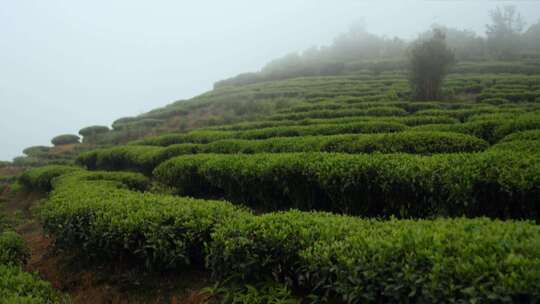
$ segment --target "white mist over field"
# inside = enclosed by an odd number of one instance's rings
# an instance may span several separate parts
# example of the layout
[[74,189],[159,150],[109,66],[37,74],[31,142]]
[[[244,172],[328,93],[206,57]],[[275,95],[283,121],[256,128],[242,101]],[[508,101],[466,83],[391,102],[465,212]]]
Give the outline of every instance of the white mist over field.
[[210,89],[215,81],[244,72],[257,70],[270,60],[290,52],[331,43],[333,38],[361,20],[369,32],[390,37],[396,36],[412,39],[435,23],[483,33],[489,20],[489,9],[510,4],[515,5],[529,25],[540,20],[540,1],[399,1],[323,0],[319,1],[297,0],[253,1],[246,0],[215,1],[135,1],[131,0],[111,1],[40,1],[18,0],[3,2],[0,12],[0,149],[0,159],[7,160],[21,154],[23,148],[34,145],[47,145],[53,136],[64,133],[77,133],[80,128],[96,124],[108,125],[119,117],[136,115],[179,99],[189,98]]

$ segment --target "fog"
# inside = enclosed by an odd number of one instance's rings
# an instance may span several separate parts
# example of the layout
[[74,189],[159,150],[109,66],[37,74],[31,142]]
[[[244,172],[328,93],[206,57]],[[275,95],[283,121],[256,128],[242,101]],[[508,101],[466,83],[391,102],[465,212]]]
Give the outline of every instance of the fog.
[[331,43],[333,37],[347,30],[350,25],[362,20],[368,31],[376,34],[411,39],[435,23],[484,33],[489,10],[502,5],[515,4],[529,25],[540,19],[540,1],[426,1],[294,0],[254,1],[245,0],[213,1],[136,1],[132,0],[104,1],[37,1],[15,0],[3,1],[0,15],[0,159],[8,160],[20,154],[25,147],[36,145],[47,145],[53,136],[64,133],[77,133],[80,128],[96,124],[108,125],[119,117],[136,115],[179,99],[189,98],[210,89],[215,81],[245,72],[258,70],[270,60],[290,52]]

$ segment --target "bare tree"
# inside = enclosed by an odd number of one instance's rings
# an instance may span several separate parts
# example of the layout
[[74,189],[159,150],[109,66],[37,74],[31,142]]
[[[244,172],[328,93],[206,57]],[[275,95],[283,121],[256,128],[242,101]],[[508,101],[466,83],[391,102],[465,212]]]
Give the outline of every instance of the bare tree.
[[488,47],[492,55],[502,58],[512,58],[519,50],[520,35],[524,28],[525,23],[521,15],[516,9],[515,6],[506,6],[502,8],[498,7],[490,12],[490,16],[493,23],[486,25],[486,31]]

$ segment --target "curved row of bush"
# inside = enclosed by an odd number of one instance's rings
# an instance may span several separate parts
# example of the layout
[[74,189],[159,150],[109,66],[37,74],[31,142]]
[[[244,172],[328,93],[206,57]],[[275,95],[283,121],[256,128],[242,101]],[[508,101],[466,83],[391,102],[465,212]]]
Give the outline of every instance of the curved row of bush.
[[149,188],[150,182],[146,177],[139,173],[123,172],[88,172],[79,167],[69,166],[50,165],[32,169],[25,172],[19,177],[18,181],[25,187],[30,190],[36,190],[44,192],[50,192],[53,188],[53,183],[56,178],[71,173],[77,173],[80,180],[103,180],[120,182],[126,185],[131,189],[143,191]]
[[435,215],[468,216],[486,216],[504,218],[517,218],[540,219],[540,155],[515,152],[493,152],[453,154],[440,154],[432,156],[421,156],[409,154],[358,154],[310,153],[242,155],[202,154],[176,157],[161,164],[154,171],[154,176],[164,184],[175,188],[179,194],[192,196],[221,195],[232,201],[267,210],[279,210],[291,208],[306,210],[324,210],[357,215],[374,216],[426,217]]
[[414,131],[441,131],[463,133],[472,135],[485,140],[491,143],[494,143],[513,133],[531,130],[540,129],[540,116],[537,112],[528,114],[505,116],[500,115],[494,116],[486,116],[476,119],[472,119],[463,123],[457,124],[444,124],[422,125],[410,129]]
[[400,116],[396,117],[390,116],[373,117],[371,116],[349,117],[331,118],[327,119],[313,118],[301,120],[282,120],[278,121],[272,120],[262,120],[238,123],[226,125],[205,128],[208,130],[235,131],[246,131],[254,129],[259,129],[276,127],[297,126],[305,126],[323,124],[343,124],[357,122],[366,122],[370,121],[383,122],[391,122],[400,123],[409,126],[414,126],[426,124],[450,124],[459,122],[457,119],[449,116],[439,115],[434,116],[422,115],[410,115],[406,116]]
[[540,115],[536,112],[524,114],[520,112],[491,112],[491,116],[483,112],[468,112],[468,120],[459,124],[456,118],[449,117],[445,111],[434,110],[421,112],[415,115],[399,117],[383,117],[379,119],[358,117],[342,119],[322,120],[316,119],[300,122],[290,125],[288,120],[286,125],[261,124],[253,123],[248,125],[248,129],[240,130],[202,130],[181,134],[171,134],[153,137],[133,142],[134,145],[144,145],[165,146],[182,143],[207,143],[224,139],[264,139],[274,137],[285,137],[315,135],[330,135],[350,133],[384,133],[402,131],[412,127],[416,130],[429,131],[446,131],[470,134],[490,142],[495,142],[507,135],[515,132],[540,128]]
[[501,142],[505,142],[519,140],[540,140],[540,128],[538,129],[530,130],[513,133],[505,137],[501,140]]
[[535,269],[540,268],[540,253],[539,227],[530,223],[492,221],[485,219],[446,219],[413,221],[407,220],[392,220],[388,221],[364,220],[321,213],[307,213],[290,211],[254,217],[247,215],[236,217],[217,227],[209,247],[208,264],[214,275],[223,278],[236,278],[244,282],[250,282],[275,278],[307,290],[315,295],[316,302],[345,303],[529,303],[537,301],[540,296],[540,277]]
[[[116,173],[100,172],[86,172],[82,171],[64,175],[54,180],[54,189],[40,210],[39,214],[46,232],[54,235],[57,248],[77,250],[86,256],[102,259],[113,259],[122,256],[127,257],[126,261],[143,262],[148,269],[178,269],[192,264],[203,263],[202,252],[205,244],[209,239],[214,226],[226,218],[238,216],[243,211],[226,202],[207,201],[131,191],[129,185],[125,183],[125,179],[117,179]],[[134,173],[127,173],[131,179],[140,177]]]
[[452,103],[430,102],[416,102],[394,101],[389,102],[385,101],[367,102],[359,102],[354,99],[347,99],[343,100],[336,98],[337,99],[332,99],[321,102],[315,102],[295,106],[279,111],[280,114],[286,114],[316,111],[327,110],[359,109],[365,109],[387,107],[401,108],[407,112],[414,113],[421,110],[436,109],[455,109],[479,107],[486,106],[486,104],[475,104],[459,102]]
[[381,133],[404,131],[408,127],[399,123],[391,122],[362,121],[340,124],[326,124],[302,126],[282,127],[273,127],[261,129],[255,129],[241,132],[229,131],[203,130],[191,132],[183,134],[169,134],[145,139],[130,143],[136,145],[165,146],[182,143],[202,143],[202,144],[225,139],[264,139],[274,137],[285,137],[315,135],[329,135],[349,133]]
[[257,216],[222,201],[209,201],[129,191],[121,183],[81,178],[81,171],[57,178],[54,184],[55,188],[41,210],[40,216],[47,231],[56,237],[58,247],[77,250],[87,256],[103,259],[122,259],[145,265],[149,269],[183,269],[187,266],[207,267],[216,278],[251,284],[260,280],[275,280],[288,284],[322,302],[376,303],[389,302],[534,302],[540,300],[540,254],[540,228],[532,223],[478,219],[398,220],[367,220],[325,213],[290,211]]
[[77,158],[77,162],[89,169],[116,170],[134,170],[149,174],[160,163],[175,156],[188,154],[207,153],[244,153],[248,154],[257,153],[308,152],[378,153],[394,153],[398,152],[422,154],[464,152],[472,152],[485,150],[488,146],[487,142],[472,136],[458,133],[440,132],[399,132],[373,134],[293,137],[277,137],[264,140],[252,140],[230,139],[215,141],[208,144],[179,144],[166,147],[128,145],[91,151],[82,154]]
[[51,181],[56,177],[60,176],[66,173],[76,171],[81,169],[75,166],[57,165],[50,165],[48,166],[40,167],[30,170],[25,171],[18,179],[21,185],[30,190],[35,190],[47,192],[52,189]]

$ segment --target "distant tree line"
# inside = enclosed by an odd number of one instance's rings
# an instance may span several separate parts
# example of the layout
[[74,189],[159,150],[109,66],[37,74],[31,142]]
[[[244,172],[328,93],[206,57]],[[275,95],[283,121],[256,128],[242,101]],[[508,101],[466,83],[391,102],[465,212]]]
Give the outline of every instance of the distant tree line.
[[[336,37],[330,46],[312,47],[300,53],[292,53],[272,61],[262,68],[260,72],[241,74],[235,77],[216,82],[215,87],[230,85],[247,84],[268,80],[274,80],[305,76],[318,76],[342,74],[362,70],[368,70],[376,74],[388,70],[404,69],[408,51],[415,46],[415,41],[407,41],[398,37],[390,38],[378,36],[367,32],[363,26],[353,26],[348,32]],[[431,29],[419,35],[418,40],[425,40],[431,38],[435,29],[445,34],[447,46],[453,51],[457,60],[464,61],[487,60],[499,60],[540,59],[540,20],[527,28],[524,20],[514,6],[497,7],[489,13],[491,21],[486,27],[485,36],[481,36],[472,31],[457,29],[435,24]]]

